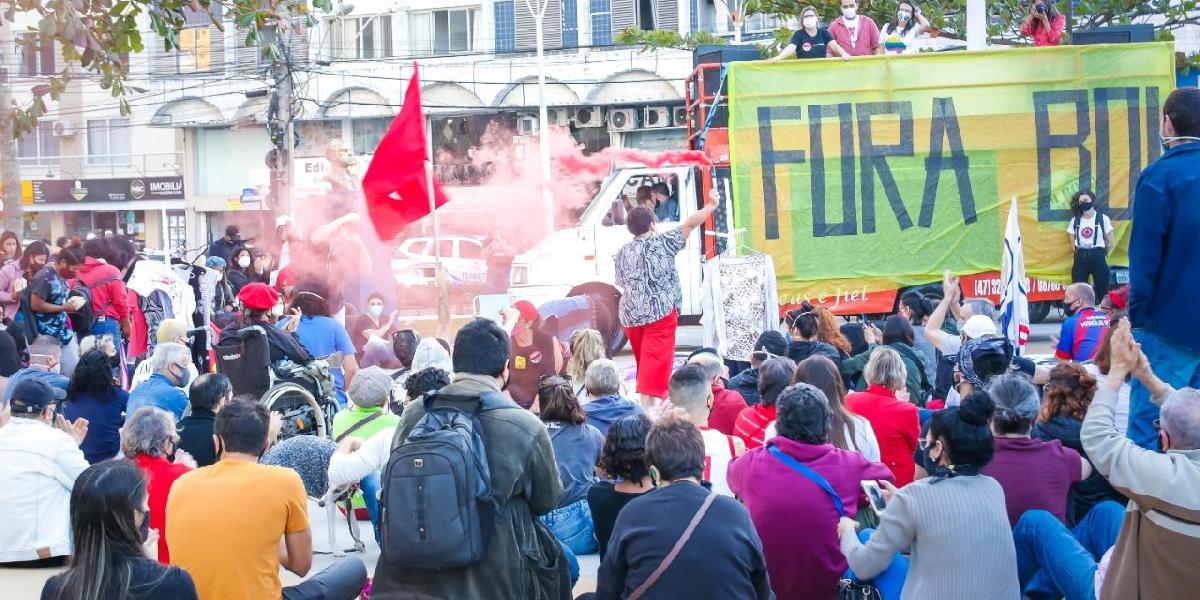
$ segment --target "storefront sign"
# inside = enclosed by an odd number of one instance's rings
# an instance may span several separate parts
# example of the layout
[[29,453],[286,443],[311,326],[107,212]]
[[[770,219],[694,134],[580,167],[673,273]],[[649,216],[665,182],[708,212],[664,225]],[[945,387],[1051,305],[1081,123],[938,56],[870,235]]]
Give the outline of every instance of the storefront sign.
[[184,200],[185,196],[182,176],[161,177],[97,179],[71,180],[31,180],[32,200],[34,204],[53,203],[88,202]]
[[1061,281],[1069,276],[1072,245],[1066,231],[1071,196],[1080,189],[1093,189],[1099,205],[1116,225],[1117,246],[1110,260],[1124,264],[1136,177],[1161,151],[1158,138],[1161,105],[1174,86],[1174,58],[1171,44],[1126,44],[876,57],[844,61],[735,62],[730,64],[730,139],[737,226],[746,228],[750,245],[775,257],[781,296],[810,297],[839,286],[869,292],[940,280],[945,267],[963,275],[1000,269],[1004,211],[1013,197],[1018,200],[1027,274],[1035,278]]

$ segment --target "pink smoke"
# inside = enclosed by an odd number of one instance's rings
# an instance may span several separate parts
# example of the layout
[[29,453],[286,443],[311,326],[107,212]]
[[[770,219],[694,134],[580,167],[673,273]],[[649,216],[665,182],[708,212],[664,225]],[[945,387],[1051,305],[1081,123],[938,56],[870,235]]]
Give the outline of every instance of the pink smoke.
[[713,165],[703,151],[689,150],[670,150],[657,153],[628,148],[609,147],[589,156],[584,156],[581,152],[561,155],[554,157],[561,168],[572,175],[601,177],[611,170],[614,164],[618,162],[637,163],[645,167],[654,168],[668,166],[690,166],[705,167]]

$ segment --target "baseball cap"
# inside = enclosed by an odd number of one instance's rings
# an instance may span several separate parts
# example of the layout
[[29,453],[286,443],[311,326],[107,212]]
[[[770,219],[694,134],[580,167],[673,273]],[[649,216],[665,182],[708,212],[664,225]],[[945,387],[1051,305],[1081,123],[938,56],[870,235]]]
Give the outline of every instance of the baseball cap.
[[972,315],[965,323],[962,330],[965,335],[970,339],[975,339],[990,335],[994,335],[998,332],[995,323],[992,319],[984,315]]
[[264,311],[269,310],[275,306],[279,298],[279,294],[274,289],[263,283],[256,282],[245,285],[238,293],[238,299],[247,309],[252,310]]
[[351,401],[358,407],[365,408],[383,406],[389,397],[389,394],[394,382],[390,374],[378,366],[371,366],[358,371],[351,383],[348,393]]
[[532,322],[536,322],[539,315],[538,311],[534,305],[527,300],[522,300],[513,304],[513,308],[517,310],[522,320]]
[[12,393],[10,401],[14,413],[21,414],[38,414],[46,407],[63,400],[66,396],[66,391],[52,386],[40,379],[24,379],[17,384]]

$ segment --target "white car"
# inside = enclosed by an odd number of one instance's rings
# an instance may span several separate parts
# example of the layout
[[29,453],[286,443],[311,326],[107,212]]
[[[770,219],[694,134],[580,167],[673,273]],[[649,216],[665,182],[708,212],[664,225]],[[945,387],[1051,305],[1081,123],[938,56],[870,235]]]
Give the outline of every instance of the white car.
[[[487,266],[483,256],[483,239],[471,236],[450,235],[439,237],[438,241],[442,263],[446,269],[451,284],[469,282],[482,283],[486,277]],[[417,237],[405,240],[397,249],[395,257],[392,261],[392,268],[396,281],[402,285],[425,285],[435,281],[436,263],[433,237]]]

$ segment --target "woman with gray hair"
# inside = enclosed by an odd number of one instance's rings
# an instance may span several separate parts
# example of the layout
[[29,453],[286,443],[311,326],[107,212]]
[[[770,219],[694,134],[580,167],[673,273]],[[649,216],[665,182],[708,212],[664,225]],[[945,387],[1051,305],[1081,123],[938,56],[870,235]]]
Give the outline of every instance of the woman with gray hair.
[[987,391],[996,406],[990,420],[990,426],[994,436],[994,457],[982,472],[996,479],[1004,490],[1006,507],[1011,525],[1015,525],[1025,511],[1038,509],[1047,511],[1066,524],[1071,486],[1085,479],[1091,473],[1091,466],[1077,451],[1063,446],[1059,440],[1044,441],[1032,438],[1030,433],[1041,404],[1038,391],[1028,378],[1019,374],[1008,374],[995,377],[987,384]]
[[147,406],[137,410],[127,417],[121,432],[121,446],[123,454],[134,461],[146,476],[150,519],[149,527],[157,532],[159,563],[169,564],[170,560],[166,531],[166,503],[171,488],[178,477],[197,467],[194,459],[184,451],[176,448],[179,439],[173,416],[162,409]]
[[883,346],[874,348],[864,371],[868,386],[865,391],[847,394],[844,404],[851,412],[866,419],[874,431],[880,450],[881,461],[890,468],[895,476],[897,486],[901,487],[913,481],[916,467],[914,457],[920,430],[917,407],[903,393],[906,382],[906,367],[900,354],[890,347]]
[[598,429],[603,435],[611,423],[624,416],[645,413],[640,403],[625,398],[620,395],[621,385],[621,371],[611,359],[599,359],[592,362],[586,370],[584,381],[586,390],[591,400],[583,405],[587,423]]

